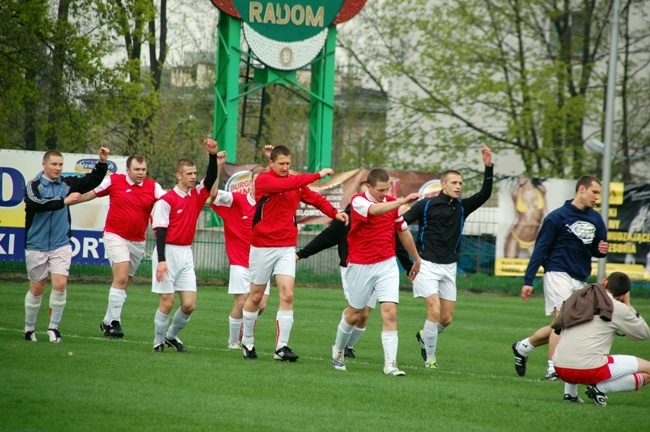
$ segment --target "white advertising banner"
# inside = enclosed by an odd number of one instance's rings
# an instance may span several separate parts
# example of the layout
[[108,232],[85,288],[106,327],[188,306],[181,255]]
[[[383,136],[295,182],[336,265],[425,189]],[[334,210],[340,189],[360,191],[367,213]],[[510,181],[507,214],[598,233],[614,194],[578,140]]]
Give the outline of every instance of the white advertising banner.
[[[26,183],[42,171],[42,159],[44,152],[9,150],[0,149],[0,261],[24,261],[25,228],[25,207],[24,200]],[[72,229],[73,264],[108,264],[104,251],[102,233],[109,203],[108,198],[100,198],[86,203],[70,206]],[[78,176],[91,171],[98,160],[98,155],[63,153],[64,165],[62,176]],[[116,172],[126,173],[126,156],[109,157],[109,175]]]

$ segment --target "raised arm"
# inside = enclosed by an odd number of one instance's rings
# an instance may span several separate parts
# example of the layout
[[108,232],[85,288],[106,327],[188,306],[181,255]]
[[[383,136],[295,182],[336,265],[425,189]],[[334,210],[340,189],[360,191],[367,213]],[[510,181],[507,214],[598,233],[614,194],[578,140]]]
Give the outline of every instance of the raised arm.
[[217,196],[221,180],[222,171],[225,164],[227,153],[224,151],[220,151],[216,153],[217,171],[217,177],[215,182],[210,191],[211,196],[215,197]]
[[418,200],[420,196],[418,193],[412,193],[407,196],[391,201],[373,204],[369,209],[368,212],[371,215],[381,215],[389,212],[400,207],[405,204],[409,204],[413,202]]
[[72,176],[61,177],[62,181],[66,183],[69,187],[69,194],[77,192],[80,194],[84,194],[90,191],[99,185],[104,179],[107,173],[108,167],[106,162],[111,151],[107,148],[101,147],[99,151],[99,161],[95,166],[91,172],[80,177]]
[[206,175],[204,181],[204,187],[209,191],[211,191],[212,187],[215,183],[218,175],[217,158],[217,142],[213,140],[208,138],[203,141],[203,147],[207,150],[209,154],[209,158]]

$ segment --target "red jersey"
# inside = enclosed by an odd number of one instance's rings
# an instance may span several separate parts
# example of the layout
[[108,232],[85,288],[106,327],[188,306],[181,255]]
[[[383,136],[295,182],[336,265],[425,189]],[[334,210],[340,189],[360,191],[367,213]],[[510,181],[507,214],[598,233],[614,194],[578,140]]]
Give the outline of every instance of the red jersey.
[[[354,195],[351,199],[351,228],[347,237],[349,251],[348,264],[374,264],[395,257],[395,236],[394,231],[404,231],[409,229],[398,208],[381,215],[371,215],[369,211],[370,207],[377,202],[368,192]],[[386,196],[383,202],[396,201],[394,197]]]
[[182,246],[190,246],[193,242],[196,230],[196,225],[202,209],[210,194],[202,181],[198,185],[190,189],[188,193],[185,193],[176,186],[173,190],[168,191],[154,206],[152,228],[167,228],[166,244]]
[[166,193],[156,181],[147,178],[140,184],[135,184],[126,174],[112,174],[103,181],[94,191],[97,197],[109,196],[109,206],[104,231],[116,234],[126,240],[139,242],[145,240],[145,234],[151,212],[156,201]]
[[254,199],[250,194],[232,193],[219,190],[217,195],[210,206],[224,221],[225,242],[227,255],[231,265],[236,265],[248,268],[250,248],[253,232],[253,218],[255,213],[256,203]]
[[331,218],[335,218],[338,212],[323,196],[311,190],[307,185],[319,179],[320,175],[316,173],[297,175],[290,174],[285,177],[281,177],[272,170],[258,175],[255,180],[255,187],[257,207],[253,223],[253,231],[252,246],[259,247],[287,247],[296,246],[298,232],[295,214],[301,201],[313,206]]

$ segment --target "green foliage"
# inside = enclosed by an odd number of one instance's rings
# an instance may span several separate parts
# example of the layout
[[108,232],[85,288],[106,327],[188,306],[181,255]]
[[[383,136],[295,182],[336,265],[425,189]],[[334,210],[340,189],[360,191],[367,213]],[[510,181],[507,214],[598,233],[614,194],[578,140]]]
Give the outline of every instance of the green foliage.
[[[610,2],[508,1],[463,0],[444,2],[388,0],[384,2],[367,4],[360,16],[360,28],[345,39],[343,45],[349,52],[355,53],[354,60],[375,79],[380,88],[390,87],[395,114],[389,123],[392,133],[403,138],[402,154],[408,154],[416,166],[426,167],[430,163],[457,164],[486,144],[496,151],[512,151],[520,156],[528,175],[559,177],[578,177],[583,171],[586,158],[582,143],[589,132],[602,124],[603,82],[597,70],[606,70],[607,36],[609,29]],[[637,22],[628,40],[635,48],[647,47],[648,26]],[[435,160],[423,158],[423,154],[435,154]],[[623,16],[625,28],[631,21],[629,16]],[[624,64],[634,61],[624,57]]]
[[[438,352],[439,370],[424,370],[415,336],[426,316],[422,301],[403,291],[399,308],[399,365],[408,374],[400,379],[382,375],[383,354],[380,338],[381,324],[377,310],[370,315],[366,332],[356,347],[357,360],[349,360],[346,373],[331,369],[330,349],[344,302],[340,289],[297,288],[295,299],[295,320],[290,345],[301,357],[296,364],[273,361],[277,295],[273,286],[269,305],[256,325],[257,362],[244,362],[241,352],[227,350],[228,315],[233,303],[224,286],[201,285],[193,317],[180,336],[191,352],[152,354],[153,318],[159,300],[147,285],[131,285],[121,322],[127,336],[118,340],[105,339],[97,328],[106,308],[108,285],[69,285],[67,308],[60,326],[64,342],[51,345],[45,333],[47,310],[45,300],[37,322],[38,343],[22,341],[23,305],[27,284],[2,284],[1,289],[8,308],[0,317],[0,362],[3,372],[0,400],[3,409],[2,430],[31,430],[102,431],[116,428],[126,430],[217,430],[316,431],[341,429],[342,425],[361,431],[420,431],[432,428],[451,431],[553,430],[581,430],[592,424],[603,430],[636,431],[647,422],[648,390],[610,394],[606,410],[591,403],[576,405],[562,402],[562,382],[545,382],[546,351],[543,347],[530,354],[527,377],[519,379],[514,370],[510,344],[548,323],[541,296],[524,303],[520,298],[493,295],[459,294],[454,323],[439,338]],[[650,346],[620,337],[615,340],[613,351],[650,358]],[[650,302],[631,300],[641,314],[650,316]]]
[[[71,2],[61,0],[53,15],[49,8],[49,2],[42,1],[26,2],[4,2],[0,8],[0,56],[4,59],[0,63],[0,82],[4,91],[0,95],[0,147],[39,150],[54,148],[64,151],[86,151],[93,137],[92,129],[107,110],[114,105],[112,99],[104,97],[119,88],[119,70],[105,66],[102,60],[112,52],[111,40],[104,28],[99,5],[94,2]],[[102,104],[95,103],[102,98]]]

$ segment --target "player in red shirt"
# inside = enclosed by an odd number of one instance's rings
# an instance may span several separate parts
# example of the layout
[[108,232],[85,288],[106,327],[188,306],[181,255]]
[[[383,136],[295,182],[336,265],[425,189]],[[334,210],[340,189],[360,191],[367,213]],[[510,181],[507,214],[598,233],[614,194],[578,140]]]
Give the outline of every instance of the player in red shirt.
[[332,364],[336,370],[346,370],[344,354],[354,327],[359,321],[370,297],[374,294],[379,301],[383,324],[381,336],[385,359],[384,373],[393,376],[401,376],[406,374],[398,369],[396,361],[398,344],[397,319],[397,305],[399,301],[399,273],[395,252],[395,230],[406,249],[415,261],[408,275],[413,279],[420,269],[421,260],[412,237],[400,211],[400,206],[416,201],[420,196],[415,192],[403,198],[397,199],[387,195],[390,187],[390,178],[387,172],[381,169],[373,169],[368,176],[369,187],[366,192],[354,195],[351,199],[351,228],[347,238],[349,251],[346,278],[348,289],[348,305],[338,327],[335,343],[332,348]]
[[293,323],[293,297],[295,277],[295,249],[298,234],[295,213],[301,201],[314,206],[330,217],[347,223],[348,219],[347,214],[337,211],[324,197],[308,188],[309,184],[333,173],[332,168],[326,168],[317,173],[297,175],[289,174],[291,159],[290,150],[284,146],[276,146],[270,153],[270,170],[259,175],[255,181],[255,190],[257,206],[253,224],[253,235],[249,262],[251,279],[250,294],[244,305],[242,347],[244,359],[253,360],[257,358],[254,346],[254,326],[266,286],[271,276],[275,275],[280,301],[276,318],[277,336],[274,356],[275,360],[295,362],[299,357],[287,346]]
[[[218,171],[216,156],[218,143],[211,139],[206,139],[203,144],[210,156],[205,179],[196,185],[197,170],[195,164],[187,159],[180,159],[176,166],[176,177],[179,183],[154,205],[152,226],[156,232],[156,247],[153,252],[152,261],[153,278],[152,283],[152,292],[159,294],[159,305],[154,318],[155,334],[153,352],[163,352],[165,344],[180,352],[189,351],[177,336],[189,321],[196,304],[196,277],[191,246],[195,236],[197,221],[202,209],[210,195],[210,191],[216,180]],[[173,306],[175,292],[179,293],[181,305],[177,310],[168,330],[169,316]]]
[[[216,189],[217,185],[214,186],[212,192],[213,200],[210,206],[224,221],[224,230],[226,251],[230,264],[230,269],[228,293],[234,295],[234,305],[229,317],[229,349],[241,349],[240,337],[243,320],[243,307],[250,291],[249,256],[253,230],[252,225],[256,206],[255,195],[255,178],[267,169],[263,167],[256,167],[251,173],[250,189],[248,193],[229,192]],[[217,163],[221,172],[226,158],[226,152],[220,150],[217,154]],[[259,315],[266,308],[270,287],[267,285],[260,307]]]
[[126,290],[144,255],[145,249],[146,231],[154,204],[165,192],[155,180],[147,178],[147,164],[143,156],[133,155],[126,160],[126,174],[111,174],[97,188],[81,196],[80,201],[89,201],[99,197],[109,196],[110,200],[104,231],[104,244],[107,256],[111,264],[113,279],[108,298],[108,305],[104,319],[100,324],[100,328],[106,337],[122,338],[124,334],[121,324],[121,312],[127,296]]

